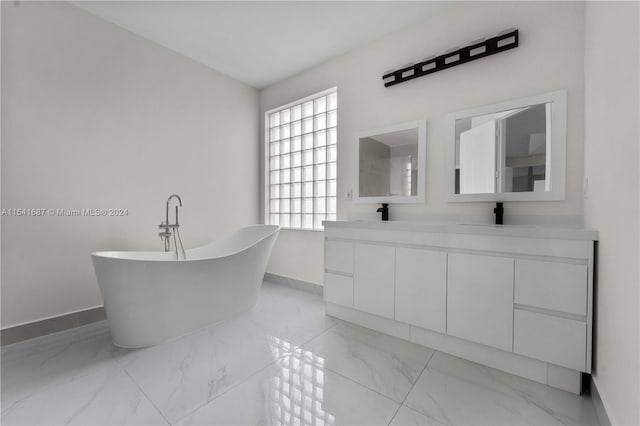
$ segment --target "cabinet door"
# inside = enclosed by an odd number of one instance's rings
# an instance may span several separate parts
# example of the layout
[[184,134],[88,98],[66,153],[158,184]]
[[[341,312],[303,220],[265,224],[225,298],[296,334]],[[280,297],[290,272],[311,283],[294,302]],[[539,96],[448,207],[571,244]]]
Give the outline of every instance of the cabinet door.
[[324,298],[326,301],[348,307],[353,307],[353,278],[348,276],[338,275],[329,273],[325,273],[325,277]]
[[353,271],[353,242],[334,241],[328,240],[325,243],[325,270],[331,272],[331,271],[351,274]]
[[405,248],[396,248],[395,300],[395,319],[407,323],[439,332],[444,334],[446,322],[446,290],[447,254],[444,252]]
[[356,244],[354,248],[354,308],[366,312],[388,318],[394,318],[394,293],[395,247],[361,244]]
[[514,260],[509,258],[464,254],[450,253],[448,259],[447,334],[512,352],[513,320],[513,286]]

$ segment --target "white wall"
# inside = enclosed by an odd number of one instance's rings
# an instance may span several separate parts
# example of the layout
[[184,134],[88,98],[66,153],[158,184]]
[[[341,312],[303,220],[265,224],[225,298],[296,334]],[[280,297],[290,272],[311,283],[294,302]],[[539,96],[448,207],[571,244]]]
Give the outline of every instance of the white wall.
[[[568,89],[567,200],[560,202],[530,203],[506,203],[506,221],[512,215],[555,215],[575,218],[582,216],[583,136],[583,110],[584,2],[468,2],[452,6],[420,24],[395,33],[261,91],[260,113],[330,87],[338,87],[338,219],[346,219],[350,216],[373,212],[378,206],[353,204],[346,196],[352,185],[352,153],[355,134],[359,131],[424,118],[428,119],[426,189],[426,203],[418,205],[391,205],[390,216],[402,214],[419,218],[428,215],[483,215],[491,219],[491,203],[447,203],[445,188],[446,155],[445,118],[448,113],[463,109],[563,88]],[[385,71],[458,46],[463,46],[478,38],[491,36],[512,26],[520,29],[520,46],[516,49],[446,70],[389,88],[383,86],[381,76]],[[283,238],[276,245],[269,268],[269,272],[317,283],[323,283],[322,255],[323,233],[282,231]]]
[[2,2],[2,208],[127,208],[127,217],[2,217],[2,328],[96,306],[102,303],[89,255],[96,250],[158,250],[162,248],[157,226],[164,217],[164,202],[171,193],[179,193],[185,202],[181,212],[181,233],[187,248],[212,240],[233,228],[258,221],[258,91],[97,18],[65,2]]
[[593,377],[612,424],[640,425],[640,269],[640,227],[639,120],[640,62],[639,6],[638,2],[588,2],[586,7],[585,90],[585,177],[588,181],[584,206],[585,225],[599,230],[598,260],[595,315],[595,365]]

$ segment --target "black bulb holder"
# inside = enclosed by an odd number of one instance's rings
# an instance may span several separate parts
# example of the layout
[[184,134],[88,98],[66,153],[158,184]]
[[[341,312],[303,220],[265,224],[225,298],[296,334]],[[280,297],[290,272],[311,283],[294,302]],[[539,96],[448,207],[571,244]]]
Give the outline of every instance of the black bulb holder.
[[423,76],[492,55],[518,47],[518,29],[500,34],[494,37],[481,41],[475,42],[467,46],[415,64],[392,71],[383,75],[384,86],[388,87]]

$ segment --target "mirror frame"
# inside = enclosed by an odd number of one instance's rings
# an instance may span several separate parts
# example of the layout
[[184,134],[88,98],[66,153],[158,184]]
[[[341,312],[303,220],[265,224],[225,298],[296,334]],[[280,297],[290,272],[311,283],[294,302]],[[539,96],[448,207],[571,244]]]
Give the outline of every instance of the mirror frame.
[[[354,149],[354,170],[352,194],[352,201],[359,203],[398,203],[409,204],[422,203],[425,201],[426,149],[427,119],[414,121],[358,132],[355,138]],[[388,133],[396,131],[408,130],[411,129],[418,129],[418,170],[417,183],[418,181],[417,195],[413,196],[382,196],[360,197],[359,192],[360,158],[360,139]]]
[[[486,201],[498,202],[511,201],[551,201],[566,200],[566,133],[567,111],[567,91],[563,89],[531,96],[483,106],[459,111],[447,115],[447,136],[448,140],[447,159],[447,193],[449,202]],[[510,192],[475,194],[455,194],[455,185],[456,132],[455,125],[455,120],[547,103],[552,103],[551,112],[551,141],[546,150],[550,153],[549,162],[551,182],[550,184],[551,190],[543,192]]]

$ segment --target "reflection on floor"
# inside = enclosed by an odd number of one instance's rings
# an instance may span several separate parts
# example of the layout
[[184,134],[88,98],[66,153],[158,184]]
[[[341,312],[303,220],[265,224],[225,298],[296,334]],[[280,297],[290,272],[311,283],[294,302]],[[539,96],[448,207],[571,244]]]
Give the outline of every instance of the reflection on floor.
[[325,316],[321,297],[281,285],[264,282],[258,305],[246,314],[154,347],[137,350],[118,349],[112,345],[106,323],[100,323],[10,346],[2,349],[2,424],[52,425],[57,424],[108,425],[140,424],[151,425],[178,424],[183,425],[290,424],[321,425],[422,425],[443,424],[524,425],[597,424],[594,408],[588,396],[577,396]]

